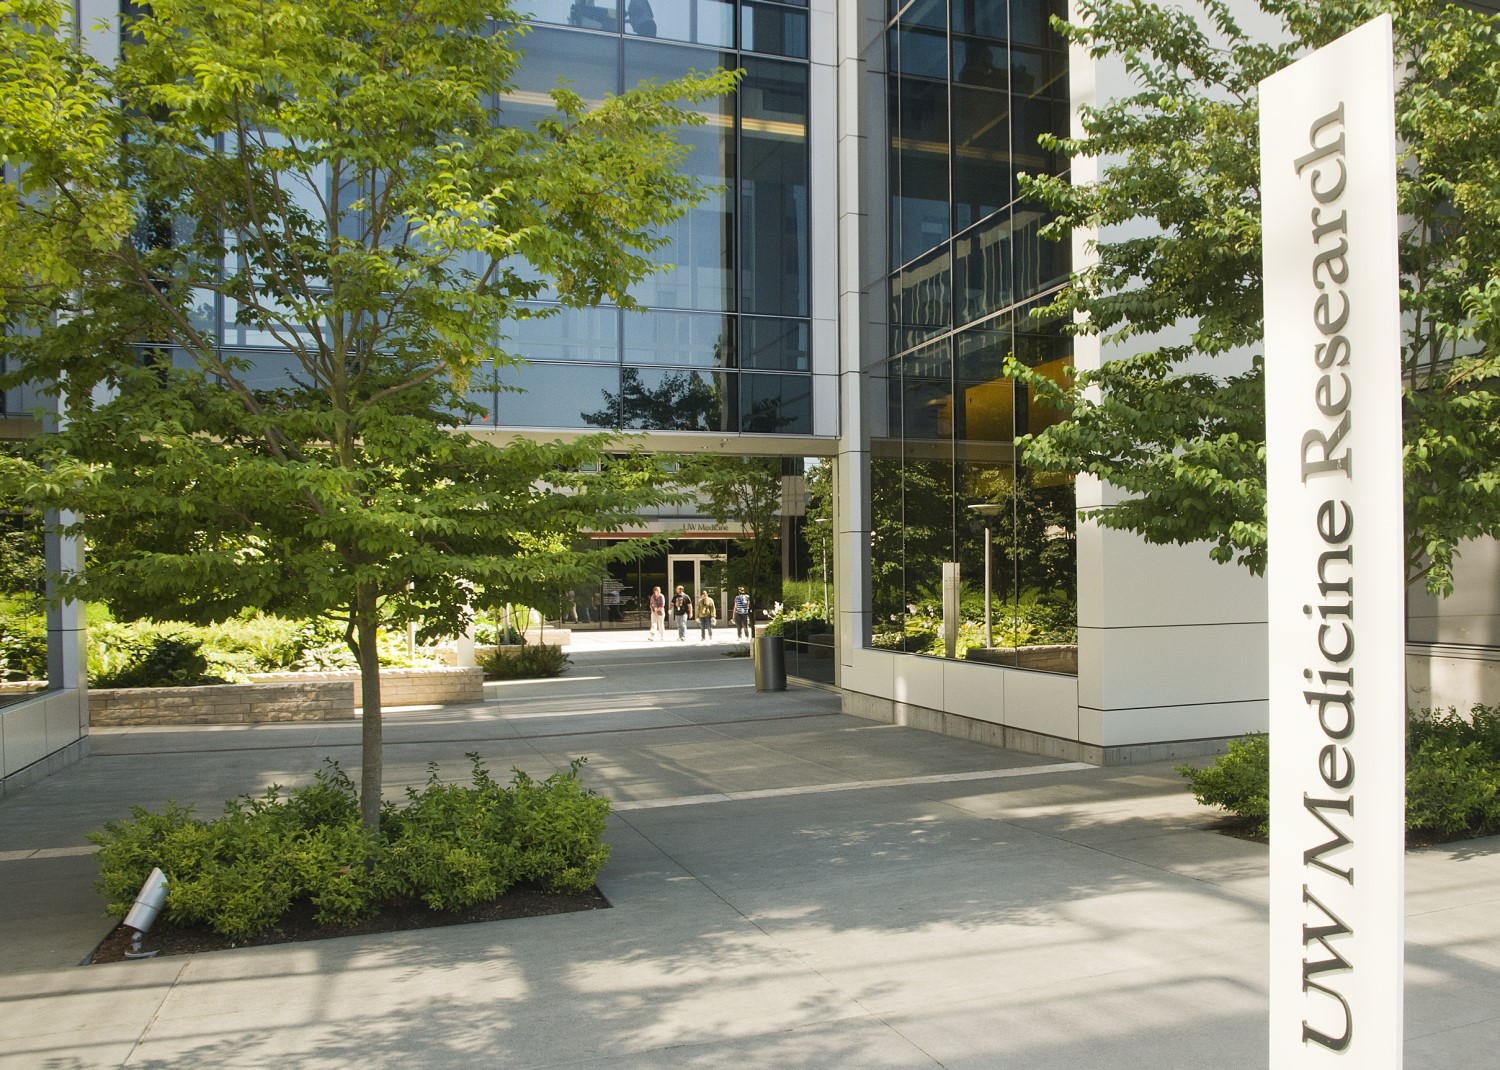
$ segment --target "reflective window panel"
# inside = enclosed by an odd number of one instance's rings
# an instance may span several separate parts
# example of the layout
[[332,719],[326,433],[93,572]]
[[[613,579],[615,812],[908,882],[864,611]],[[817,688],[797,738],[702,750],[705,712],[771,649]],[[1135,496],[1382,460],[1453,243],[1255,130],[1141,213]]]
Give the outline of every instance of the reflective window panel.
[[741,312],[802,317],[808,315],[808,168],[807,135],[808,100],[807,66],[747,57],[741,89],[741,241]]
[[735,376],[733,372],[720,372],[627,367],[622,370],[620,390],[618,396],[621,428],[649,430],[734,431],[725,398],[734,392]]
[[741,35],[740,46],[743,50],[798,58],[807,58],[807,15],[804,11],[754,0],[741,0]]
[[499,422],[507,427],[610,428],[619,426],[620,370],[618,366],[534,364],[504,369],[499,376],[503,384],[520,388],[524,392],[503,391],[498,395]]
[[810,324],[805,320],[744,317],[741,321],[739,365],[744,368],[767,370],[808,371],[810,366]]
[[787,434],[810,434],[812,430],[812,377],[807,375],[766,375],[746,372],[740,376],[739,402],[740,430],[747,432]]
[[[631,291],[636,300],[646,306],[720,311],[734,308],[734,199],[731,183],[736,170],[735,93],[689,105],[706,118],[704,124],[679,130],[678,139],[688,151],[680,169],[707,186],[731,186],[713,193],[662,231],[669,242],[651,255],[665,269],[642,280]],[[624,84],[632,86],[648,80],[660,83],[678,79],[692,70],[705,71],[738,65],[734,54],[631,40],[625,43]]]
[[661,311],[633,312],[624,314],[624,363],[630,364],[686,365],[709,368],[732,367],[734,363],[733,318],[720,315]]
[[[513,320],[506,325],[507,338],[500,345],[506,351],[530,361],[586,361],[596,363],[611,363],[619,360],[619,328],[620,310],[612,307],[582,308],[560,308],[552,305],[551,314],[542,317]],[[548,306],[529,306],[544,309]]]

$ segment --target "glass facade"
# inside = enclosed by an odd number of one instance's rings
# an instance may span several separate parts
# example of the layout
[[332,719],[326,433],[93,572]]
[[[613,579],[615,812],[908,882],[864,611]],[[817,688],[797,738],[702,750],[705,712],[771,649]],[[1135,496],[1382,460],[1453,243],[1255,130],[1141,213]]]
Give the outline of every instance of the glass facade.
[[744,72],[736,93],[695,105],[706,121],[680,132],[688,153],[682,169],[715,190],[663,232],[668,241],[655,255],[662,270],[641,281],[631,292],[640,309],[566,309],[544,301],[531,306],[538,316],[512,324],[505,346],[528,363],[503,369],[483,368],[471,380],[469,398],[483,413],[474,423],[493,426],[812,434],[810,327],[807,13],[805,5],[719,0],[627,0],[621,5],[600,5],[574,0],[537,0],[516,87],[497,103],[505,122],[534,123],[551,108],[547,94],[563,78],[588,101],[648,81],[662,83],[695,71],[737,67]]
[[[1059,417],[1001,371],[1009,355],[1059,383],[1071,373],[1071,347],[1058,326],[1033,314],[1069,275],[1069,248],[1039,237],[1048,215],[1020,195],[1018,173],[1065,173],[1066,160],[1038,144],[1039,135],[1068,133],[1067,44],[1049,27],[1049,16],[1063,13],[1062,0],[914,0],[890,9],[886,37],[887,274],[874,285],[889,298],[887,346],[867,375],[883,435],[871,440],[873,645],[894,650],[991,661],[1047,671],[1076,672],[1075,507],[1072,479],[1031,473],[1017,457],[1016,437],[1041,430]],[[956,566],[957,589],[944,590]]]

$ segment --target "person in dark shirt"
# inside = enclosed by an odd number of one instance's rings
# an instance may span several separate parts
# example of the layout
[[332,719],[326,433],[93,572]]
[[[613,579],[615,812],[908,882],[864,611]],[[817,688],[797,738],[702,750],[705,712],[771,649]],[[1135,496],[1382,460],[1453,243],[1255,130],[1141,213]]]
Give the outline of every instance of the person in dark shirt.
[[693,618],[693,600],[685,591],[683,585],[678,585],[671,600],[671,609],[677,628],[678,637],[680,641],[685,641],[686,637],[687,622]]

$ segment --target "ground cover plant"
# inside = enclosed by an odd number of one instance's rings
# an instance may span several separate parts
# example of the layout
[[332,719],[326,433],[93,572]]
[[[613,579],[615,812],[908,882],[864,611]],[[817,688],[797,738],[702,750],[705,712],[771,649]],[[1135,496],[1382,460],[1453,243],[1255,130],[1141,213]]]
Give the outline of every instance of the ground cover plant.
[[480,652],[475,656],[487,679],[507,680],[556,677],[562,674],[571,663],[571,658],[564,653],[560,645],[536,643],[510,646],[502,646]]
[[[1408,843],[1428,843],[1500,833],[1500,707],[1477,705],[1465,716],[1453,709],[1412,712],[1408,719],[1406,767],[1406,826]],[[1191,790],[1200,804],[1219,807],[1231,814],[1234,829],[1262,839],[1269,834],[1270,745],[1267,734],[1255,734],[1230,742],[1227,753],[1203,768],[1182,764],[1175,769],[1189,781]]]
[[[317,672],[355,670],[358,664],[343,640],[343,627],[325,618],[299,621],[268,614],[246,613],[214,624],[195,624],[183,621],[116,621],[103,605],[89,605],[87,657],[90,683],[94,687],[153,686],[184,686],[203,683],[242,682],[252,673],[298,671]],[[207,661],[207,668],[197,676],[179,674],[179,678],[141,674],[139,683],[125,684],[117,681],[123,667],[140,660],[149,652],[173,640],[194,645]],[[405,629],[381,628],[376,637],[381,668],[406,668],[437,663],[418,651],[415,659],[409,654]]]
[[494,901],[516,887],[547,893],[581,893],[590,890],[609,853],[602,839],[611,804],[580,783],[582,759],[540,781],[516,769],[507,785],[495,780],[473,752],[469,784],[442,782],[433,763],[425,786],[408,789],[405,802],[383,804],[378,832],[372,835],[363,825],[354,782],[331,760],[310,785],[286,791],[274,786],[260,796],[230,800],[219,817],[207,821],[170,801],[159,814],[132,806],[130,818],[110,823],[89,837],[99,848],[99,887],[110,915],[123,918],[154,866],[168,878],[168,895],[158,926],[174,929],[205,929],[237,941],[256,937],[300,911],[325,930],[340,931],[389,908],[458,912]]

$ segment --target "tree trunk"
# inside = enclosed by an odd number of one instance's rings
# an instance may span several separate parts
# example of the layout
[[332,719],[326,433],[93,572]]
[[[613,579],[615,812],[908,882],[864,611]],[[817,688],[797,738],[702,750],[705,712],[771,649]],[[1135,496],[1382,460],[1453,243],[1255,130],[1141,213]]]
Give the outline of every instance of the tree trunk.
[[355,652],[359,663],[362,714],[360,803],[362,824],[371,835],[378,831],[383,781],[383,743],[379,657],[377,641],[378,617],[378,603],[374,589],[361,587],[356,596],[355,619],[357,648]]

